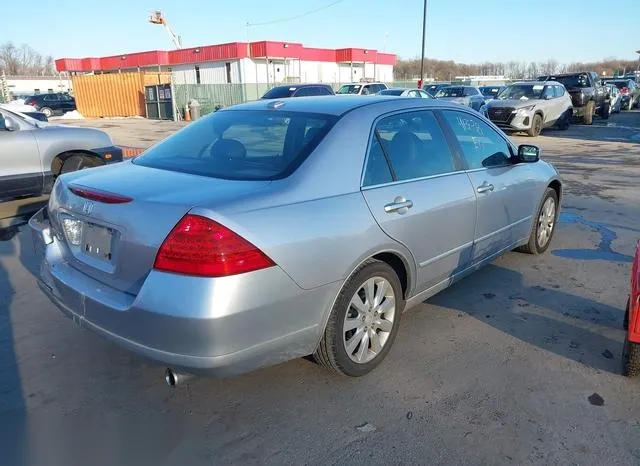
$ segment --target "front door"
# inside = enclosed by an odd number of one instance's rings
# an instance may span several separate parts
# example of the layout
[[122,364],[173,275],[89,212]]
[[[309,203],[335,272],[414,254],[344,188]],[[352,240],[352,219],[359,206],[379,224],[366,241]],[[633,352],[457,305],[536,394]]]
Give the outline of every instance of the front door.
[[[25,122],[7,112],[0,110],[0,198],[4,199],[14,197],[40,194],[43,186],[43,176],[38,147],[34,135],[34,130]],[[8,130],[6,122],[11,118],[13,125],[13,130]]]
[[413,256],[417,269],[416,292],[421,291],[440,283],[470,265],[476,212],[476,199],[473,188],[466,173],[462,169],[462,161],[454,156],[432,111],[414,111],[395,114],[377,121],[370,146],[363,182],[363,195],[376,221],[386,233],[409,249]]
[[467,173],[477,197],[477,219],[475,228],[473,257],[475,262],[479,262],[498,252],[511,248],[519,241],[529,236],[533,212],[536,208],[536,184],[531,164],[514,164],[512,160],[512,149],[507,139],[478,117],[468,112],[449,110],[443,111],[444,117],[457,142],[466,163]]

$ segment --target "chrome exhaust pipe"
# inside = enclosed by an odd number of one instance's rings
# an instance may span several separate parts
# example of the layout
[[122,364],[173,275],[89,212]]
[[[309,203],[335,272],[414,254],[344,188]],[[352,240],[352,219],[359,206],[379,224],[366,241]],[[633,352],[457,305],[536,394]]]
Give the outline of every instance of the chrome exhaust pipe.
[[194,377],[194,375],[175,371],[171,368],[167,368],[165,372],[165,381],[168,386],[173,387],[184,384]]

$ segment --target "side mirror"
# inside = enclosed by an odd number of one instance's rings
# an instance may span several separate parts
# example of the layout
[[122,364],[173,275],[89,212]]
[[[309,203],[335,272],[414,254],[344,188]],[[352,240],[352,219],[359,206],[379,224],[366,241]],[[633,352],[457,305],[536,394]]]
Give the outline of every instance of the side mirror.
[[19,124],[12,119],[7,117],[8,118],[4,118],[4,126],[7,131],[16,131],[20,129]]
[[539,147],[532,145],[523,144],[518,147],[518,153],[517,158],[518,162],[527,163],[534,163],[538,161],[540,157],[540,151]]
[[547,95],[546,95],[545,98],[545,100],[550,100],[555,96]]

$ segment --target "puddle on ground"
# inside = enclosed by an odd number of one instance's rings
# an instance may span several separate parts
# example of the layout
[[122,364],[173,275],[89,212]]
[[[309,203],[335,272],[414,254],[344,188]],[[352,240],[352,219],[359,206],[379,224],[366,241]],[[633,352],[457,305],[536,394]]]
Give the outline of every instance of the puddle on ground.
[[602,260],[618,262],[632,263],[633,257],[628,255],[620,254],[612,249],[612,243],[618,236],[612,228],[623,229],[640,233],[640,230],[629,227],[618,225],[609,225],[588,220],[579,214],[568,212],[564,212],[560,214],[559,223],[574,224],[579,224],[584,225],[601,235],[601,239],[596,249],[561,249],[551,250],[553,255],[561,257],[579,260]]

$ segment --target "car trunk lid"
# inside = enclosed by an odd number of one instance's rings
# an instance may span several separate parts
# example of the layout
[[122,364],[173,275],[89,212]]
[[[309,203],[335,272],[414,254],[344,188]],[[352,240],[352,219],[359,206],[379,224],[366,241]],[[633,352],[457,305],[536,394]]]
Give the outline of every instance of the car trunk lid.
[[190,209],[196,206],[233,200],[266,187],[270,181],[232,181],[145,167],[127,162],[120,164],[71,173],[60,178],[56,184],[49,204],[50,216],[57,238],[63,241],[65,257],[73,267],[110,287],[132,294],[137,294],[153,265],[158,249],[171,230]]

